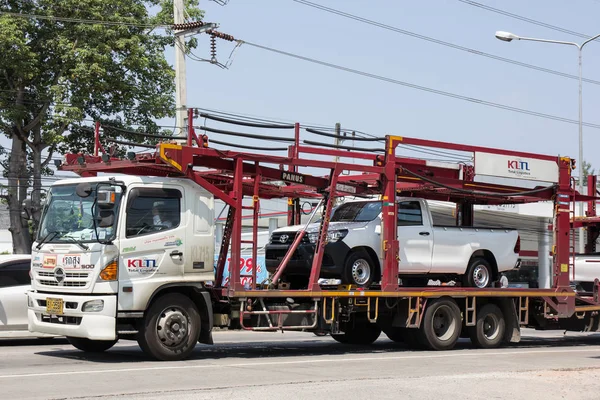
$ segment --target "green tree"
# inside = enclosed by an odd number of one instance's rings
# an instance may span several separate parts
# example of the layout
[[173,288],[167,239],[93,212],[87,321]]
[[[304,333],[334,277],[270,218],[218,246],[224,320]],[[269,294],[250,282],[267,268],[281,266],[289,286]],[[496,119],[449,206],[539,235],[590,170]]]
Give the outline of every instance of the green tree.
[[[175,42],[169,29],[162,28],[173,23],[173,2],[168,0],[0,0],[0,115],[0,131],[13,141],[6,160],[6,175],[8,182],[6,197],[9,206],[14,253],[30,252],[31,238],[27,221],[20,216],[22,200],[31,192],[34,211],[33,226],[38,225],[42,188],[41,178],[56,151],[92,151],[93,136],[89,128],[96,119],[109,125],[152,133],[160,131],[155,119],[174,115],[174,71],[165,58],[164,50]],[[202,17],[197,0],[186,0],[186,13],[194,21]],[[141,142],[140,138],[123,131],[106,129],[107,135]],[[189,41],[188,45],[194,48],[195,42]]]
[[587,179],[589,175],[594,175],[595,173],[595,169],[593,169],[591,163],[588,162],[584,160],[582,164],[583,174],[583,185],[587,187]]

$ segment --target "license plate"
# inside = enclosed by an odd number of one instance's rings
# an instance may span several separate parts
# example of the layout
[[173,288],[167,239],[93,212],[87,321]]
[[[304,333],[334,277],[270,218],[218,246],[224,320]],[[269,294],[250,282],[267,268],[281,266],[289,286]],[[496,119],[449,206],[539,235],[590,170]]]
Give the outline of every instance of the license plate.
[[63,313],[63,299],[50,298],[46,298],[46,310],[47,314],[54,315],[62,315]]

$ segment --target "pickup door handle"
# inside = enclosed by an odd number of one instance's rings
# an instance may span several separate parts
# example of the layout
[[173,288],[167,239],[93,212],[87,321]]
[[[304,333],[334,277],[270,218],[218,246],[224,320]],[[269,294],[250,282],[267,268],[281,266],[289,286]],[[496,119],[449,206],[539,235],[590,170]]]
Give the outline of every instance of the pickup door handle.
[[175,250],[170,253],[171,258],[172,257],[179,257],[183,256],[183,252],[176,250]]
[[429,236],[430,234],[430,232],[424,231],[425,232],[420,232],[419,235],[424,236]]

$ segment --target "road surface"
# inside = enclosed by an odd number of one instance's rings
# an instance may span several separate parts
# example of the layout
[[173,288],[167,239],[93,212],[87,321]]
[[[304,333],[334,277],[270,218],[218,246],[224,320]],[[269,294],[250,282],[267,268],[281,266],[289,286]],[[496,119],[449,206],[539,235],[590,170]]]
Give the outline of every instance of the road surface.
[[560,399],[597,400],[600,396],[600,334],[550,333],[524,330],[521,344],[490,350],[474,350],[468,341],[462,340],[455,350],[446,352],[412,351],[387,339],[383,334],[373,346],[353,346],[339,344],[329,337],[317,337],[309,333],[263,333],[218,331],[214,333],[215,346],[198,345],[190,360],[169,363],[150,361],[140,350],[135,342],[123,341],[104,354],[90,355],[74,349],[64,339],[9,341],[0,341],[0,399],[88,399],[103,400],[146,399],[321,399],[442,399],[508,399],[547,400]]

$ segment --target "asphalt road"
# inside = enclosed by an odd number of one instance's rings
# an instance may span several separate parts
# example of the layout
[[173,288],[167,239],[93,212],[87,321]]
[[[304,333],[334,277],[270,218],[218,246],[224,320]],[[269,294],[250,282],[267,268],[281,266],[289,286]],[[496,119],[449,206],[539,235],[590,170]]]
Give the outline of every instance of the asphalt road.
[[597,400],[600,396],[600,334],[547,333],[524,330],[521,344],[493,350],[474,350],[468,341],[461,341],[455,350],[446,352],[412,351],[381,336],[373,346],[361,347],[339,344],[329,337],[317,337],[308,333],[283,333],[215,332],[215,346],[199,345],[190,360],[170,363],[150,361],[140,350],[135,342],[122,341],[106,353],[99,355],[87,355],[73,348],[63,339],[44,340],[0,341],[0,399],[178,399],[341,399],[480,399],[560,399]]

